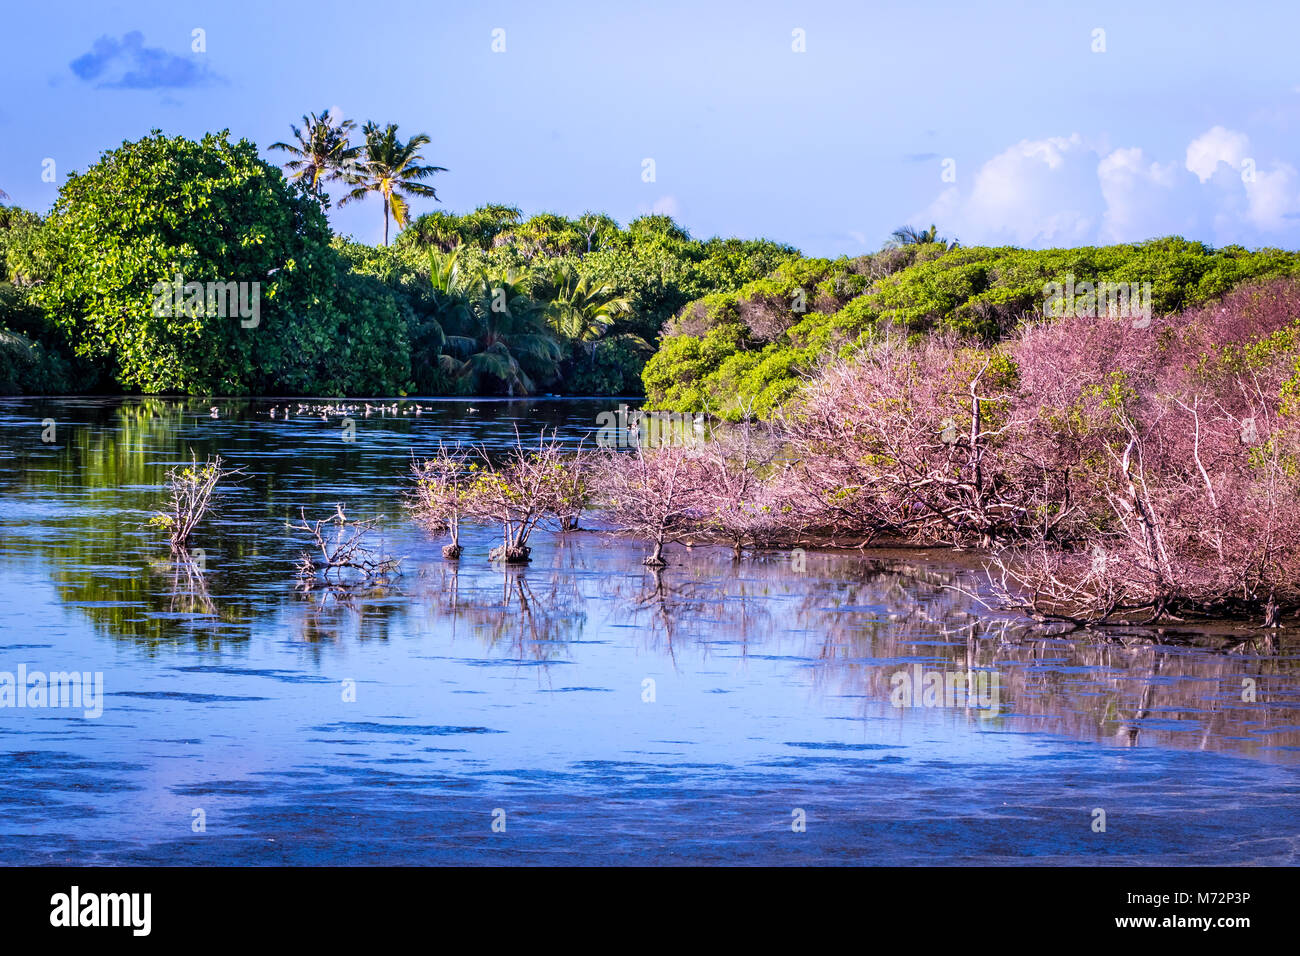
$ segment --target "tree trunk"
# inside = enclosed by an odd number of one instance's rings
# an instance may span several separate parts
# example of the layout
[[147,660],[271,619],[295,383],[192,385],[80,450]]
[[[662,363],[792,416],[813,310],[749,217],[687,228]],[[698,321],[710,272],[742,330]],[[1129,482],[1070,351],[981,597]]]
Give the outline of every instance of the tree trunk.
[[1275,594],[1271,593],[1264,609],[1265,615],[1263,626],[1267,628],[1275,628],[1280,626],[1280,606],[1275,602]]
[[489,552],[489,559],[494,561],[500,560],[507,564],[524,564],[530,561],[530,549],[526,546],[504,545]]

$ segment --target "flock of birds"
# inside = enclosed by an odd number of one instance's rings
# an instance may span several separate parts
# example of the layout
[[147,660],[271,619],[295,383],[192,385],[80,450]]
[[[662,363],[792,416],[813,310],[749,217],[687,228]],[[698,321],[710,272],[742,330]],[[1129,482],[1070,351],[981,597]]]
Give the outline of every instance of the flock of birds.
[[[388,405],[383,404],[373,405],[369,403],[352,404],[316,405],[305,403],[291,403],[281,406],[272,406],[268,412],[270,418],[287,420],[294,417],[318,417],[323,421],[327,421],[331,415],[350,417],[357,415],[368,418],[375,414],[381,417],[394,416],[419,416],[428,410],[432,410],[432,406],[426,407],[417,403],[405,404],[396,402]],[[220,418],[220,408],[214,405],[210,410],[210,417],[214,419]],[[475,413],[480,410],[473,407],[466,407],[466,413]]]

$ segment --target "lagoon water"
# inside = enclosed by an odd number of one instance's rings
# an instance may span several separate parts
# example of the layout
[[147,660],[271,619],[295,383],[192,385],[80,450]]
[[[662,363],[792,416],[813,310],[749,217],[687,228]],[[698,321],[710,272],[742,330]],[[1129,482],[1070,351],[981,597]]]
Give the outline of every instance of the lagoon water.
[[[0,400],[0,670],[102,672],[103,716],[66,708],[0,707],[0,862],[75,864],[1062,864],[1296,863],[1300,825],[1300,634],[1235,628],[1068,634],[983,608],[976,560],[944,551],[768,553],[735,561],[721,548],[673,548],[661,575],[645,570],[639,544],[587,531],[561,536],[538,531],[529,567],[511,571],[488,564],[492,530],[467,528],[460,567],[441,560],[440,545],[405,521],[400,502],[410,459],[444,438],[498,446],[547,426],[577,441],[614,402],[425,400],[422,416],[355,416],[355,441],[345,443],[338,416],[269,417],[274,402],[141,399]],[[384,516],[383,549],[405,558],[394,588],[348,596],[295,589],[299,511],[325,518],[340,501],[354,517]],[[195,533],[206,570],[190,578],[172,564],[162,534],[145,526],[166,470],[191,453],[220,455],[249,473]],[[894,706],[899,673],[980,674],[997,707],[937,706]]]

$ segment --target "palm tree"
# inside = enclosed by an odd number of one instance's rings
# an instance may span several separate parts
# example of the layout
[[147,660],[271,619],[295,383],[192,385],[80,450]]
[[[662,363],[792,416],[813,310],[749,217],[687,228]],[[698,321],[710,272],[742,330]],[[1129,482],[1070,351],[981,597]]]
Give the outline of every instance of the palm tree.
[[430,276],[434,291],[441,295],[468,295],[472,285],[467,272],[461,268],[460,256],[463,246],[458,243],[448,251],[433,249],[429,251]]
[[529,275],[513,269],[497,274],[483,274],[469,278],[460,268],[457,251],[449,254],[430,252],[431,278],[436,293],[461,298],[462,304],[444,311],[445,351],[439,361],[443,372],[457,379],[473,376],[480,381],[486,377],[503,385],[509,395],[533,393],[536,384],[523,366],[554,364],[561,358],[561,350],[546,328],[544,317],[546,306],[531,297]]
[[357,176],[350,181],[357,184],[339,206],[363,198],[370,193],[379,193],[384,205],[384,244],[388,245],[390,212],[400,229],[408,223],[409,205],[401,194],[430,197],[437,201],[436,189],[419,181],[446,170],[439,166],[425,165],[418,149],[432,141],[426,134],[417,134],[404,143],[397,138],[397,126],[391,123],[382,128],[368,121],[363,128],[366,139],[364,159],[360,164]]
[[579,276],[573,266],[565,264],[555,273],[554,281],[557,291],[546,310],[550,326],[557,334],[574,341],[589,342],[592,356],[595,351],[595,342],[614,322],[614,316],[630,314],[631,310],[629,298],[615,294],[613,287],[608,284],[596,285],[589,275]]
[[522,213],[517,207],[495,204],[486,204],[461,217],[460,222],[466,241],[476,243],[485,250],[492,248],[495,244],[498,236],[522,222]]
[[413,220],[404,234],[419,249],[431,249],[445,254],[456,250],[463,240],[459,228],[459,217],[440,210],[420,215]]
[[498,234],[493,241],[493,246],[512,245],[528,259],[538,256],[556,257],[569,254],[582,246],[583,236],[569,219],[550,213],[542,213]]
[[926,230],[918,230],[913,227],[905,225],[893,231],[890,239],[885,245],[890,248],[896,248],[909,245],[936,244],[946,245],[950,249],[956,248],[959,244],[955,240],[950,242],[947,238],[939,237],[937,233],[937,226],[933,224]]
[[301,183],[308,193],[316,197],[324,206],[329,207],[329,197],[321,191],[322,183],[334,180],[353,181],[358,172],[357,167],[362,148],[351,146],[350,135],[356,124],[351,119],[337,122],[326,109],[319,116],[314,113],[302,116],[303,128],[291,124],[291,130],[298,143],[275,142],[270,148],[289,152],[294,158],[284,164],[292,180]]

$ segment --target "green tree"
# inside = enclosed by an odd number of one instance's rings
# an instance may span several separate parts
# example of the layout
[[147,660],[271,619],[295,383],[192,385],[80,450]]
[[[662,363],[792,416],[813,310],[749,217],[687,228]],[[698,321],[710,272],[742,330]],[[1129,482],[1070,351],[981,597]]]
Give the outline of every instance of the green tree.
[[[51,213],[21,252],[36,281],[27,294],[71,342],[77,355],[99,364],[120,387],[142,392],[342,394],[390,393],[408,381],[409,359],[406,331],[391,295],[379,285],[353,277],[330,243],[330,230],[319,205],[290,186],[279,170],[259,157],[254,143],[230,143],[226,130],[197,141],[154,134],[106,153],[84,173],[69,175]],[[242,289],[241,310],[232,309],[234,285]],[[172,283],[181,276],[180,303]]]
[[581,275],[569,264],[557,268],[553,281],[557,290],[547,308],[547,319],[552,329],[560,336],[578,342],[591,343],[594,355],[594,341],[607,331],[617,317],[631,314],[631,306],[628,297],[617,295],[611,284],[596,284],[589,275]]
[[12,248],[19,253],[17,258],[21,258],[21,250],[31,232],[40,226],[41,220],[39,216],[19,207],[0,205],[0,281],[17,281],[21,263],[17,261],[11,262],[9,252]]
[[362,153],[361,147],[351,146],[350,133],[356,128],[353,120],[336,121],[326,109],[319,116],[314,113],[302,117],[304,127],[290,126],[297,143],[275,142],[269,148],[289,152],[294,158],[284,164],[290,179],[301,184],[305,191],[316,198],[327,208],[330,204],[328,195],[321,188],[324,183],[337,180],[354,181],[359,173],[357,166]]
[[418,216],[410,225],[399,237],[398,245],[412,244],[418,249],[431,249],[440,252],[451,252],[464,241],[461,229],[461,218],[445,211],[438,210]]
[[445,295],[463,298],[463,303],[453,307],[449,301],[446,316],[446,350],[440,360],[443,370],[455,380],[472,380],[479,391],[504,389],[507,395],[527,395],[536,391],[538,376],[554,377],[563,352],[545,325],[546,304],[531,297],[531,275],[513,269],[470,276],[459,271],[459,262],[450,261],[457,255],[430,254],[434,286]]
[[955,241],[950,242],[947,238],[938,236],[937,226],[933,224],[926,230],[919,230],[909,225],[905,225],[896,229],[891,233],[891,237],[886,244],[886,248],[897,248],[910,245],[935,244],[944,245],[951,249],[959,244]]
[[377,193],[383,201],[384,215],[384,244],[388,245],[390,212],[399,228],[405,227],[409,217],[409,205],[403,194],[438,199],[435,189],[421,181],[447,169],[425,164],[418,150],[432,141],[426,134],[417,134],[404,143],[397,136],[397,125],[389,123],[382,128],[368,121],[363,128],[365,136],[365,153],[354,178],[355,188],[341,201],[340,205],[364,198],[371,193]]

